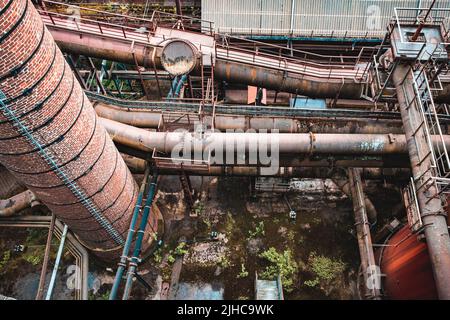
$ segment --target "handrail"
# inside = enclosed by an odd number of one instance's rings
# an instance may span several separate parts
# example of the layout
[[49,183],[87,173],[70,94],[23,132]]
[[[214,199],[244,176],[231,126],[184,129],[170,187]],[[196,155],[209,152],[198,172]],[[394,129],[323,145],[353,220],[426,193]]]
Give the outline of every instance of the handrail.
[[[112,37],[116,36],[107,33],[104,31],[117,29],[122,31],[123,38],[127,40],[143,43],[150,46],[150,39],[149,35],[152,36],[155,34],[153,32],[147,31],[143,33],[136,31],[136,28],[125,26],[120,25],[112,23],[95,20],[58,13],[38,9],[38,12],[43,16],[47,15],[50,19],[51,23],[53,26],[67,29],[75,25],[77,31],[98,34],[103,36]],[[86,30],[90,26],[95,26],[98,31]],[[84,30],[80,26],[84,25],[85,26]],[[62,17],[56,19],[53,17]],[[108,26],[111,29],[107,29]],[[127,33],[129,35],[127,38]],[[79,22],[83,23],[82,25]]]
[[[227,34],[222,34],[218,33],[219,40],[224,40],[229,43],[228,39],[233,39],[246,42],[251,43],[255,45],[259,45],[262,47],[270,47],[274,49],[295,53],[302,55],[314,56],[321,60],[330,59],[342,60],[343,59],[349,60],[354,59],[355,61],[359,61],[363,51],[368,49],[375,50],[371,47],[362,47],[358,55],[354,56],[329,55],[325,55],[298,49],[293,49],[281,46],[275,44],[258,41],[257,40],[240,37]],[[280,56],[288,58],[293,58],[292,56],[284,55]],[[258,47],[258,50],[262,49]]]

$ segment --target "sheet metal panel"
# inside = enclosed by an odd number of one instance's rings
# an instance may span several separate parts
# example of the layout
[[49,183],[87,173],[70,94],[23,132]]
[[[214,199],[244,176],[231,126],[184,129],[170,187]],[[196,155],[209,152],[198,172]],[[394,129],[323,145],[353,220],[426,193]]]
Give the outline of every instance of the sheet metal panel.
[[[394,7],[417,7],[421,2],[421,7],[428,7],[433,0],[301,0],[295,0],[293,25],[291,30],[291,18],[292,0],[230,0],[226,1],[220,0],[202,0],[202,19],[214,21],[216,31],[228,33],[246,34],[281,35],[288,35],[292,32],[295,36],[370,37],[381,38],[385,33],[387,23],[394,14]],[[450,1],[439,1],[434,8],[450,8]]]

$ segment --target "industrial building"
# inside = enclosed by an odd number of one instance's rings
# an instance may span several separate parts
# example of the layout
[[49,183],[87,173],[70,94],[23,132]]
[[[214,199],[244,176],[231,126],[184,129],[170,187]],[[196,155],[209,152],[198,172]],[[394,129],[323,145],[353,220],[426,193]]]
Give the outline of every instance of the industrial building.
[[445,0],[162,0],[106,1],[0,0],[0,299],[37,300],[248,300],[342,299],[347,300],[450,299],[450,248],[448,204],[450,193],[450,2]]

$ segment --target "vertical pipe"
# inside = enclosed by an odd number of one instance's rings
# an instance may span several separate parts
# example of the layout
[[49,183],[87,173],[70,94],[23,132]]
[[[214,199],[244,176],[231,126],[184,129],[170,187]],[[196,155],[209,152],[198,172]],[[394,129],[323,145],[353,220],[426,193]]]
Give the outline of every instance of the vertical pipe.
[[156,183],[158,178],[158,174],[154,174],[149,190],[145,204],[144,209],[136,239],[133,254],[130,261],[127,276],[125,287],[122,300],[127,300],[129,297],[131,291],[133,279],[139,261],[139,257],[146,227],[151,208],[156,190]]
[[[430,186],[428,190],[421,188],[422,181],[426,181],[433,178],[431,172],[428,171],[432,164],[430,159],[421,160],[416,142],[417,139],[422,139],[421,145],[426,144],[423,136],[416,135],[410,120],[410,114],[415,106],[409,106],[408,100],[415,98],[413,73],[409,64],[399,64],[393,72],[393,79],[397,94],[404,128],[411,165],[412,172],[414,178],[421,177],[416,183],[417,197],[424,226],[424,231],[439,298],[449,300],[450,298],[450,240],[445,212],[442,206],[441,199],[434,196],[439,192],[434,184]],[[420,114],[415,116],[419,118]]]
[[143,182],[140,189],[130,224],[129,230],[119,263],[112,289],[108,300],[113,300],[116,298],[119,286],[125,269],[129,251],[135,232],[135,228],[141,207],[141,204],[143,199],[143,195],[145,191],[150,170],[148,165],[145,170]]
[[378,282],[376,277],[380,277],[376,272],[376,265],[371,238],[370,225],[367,215],[367,211],[364,202],[364,195],[362,185],[361,177],[359,169],[353,168],[348,168],[348,174],[350,183],[350,187],[353,201],[353,205],[359,250],[361,259],[361,263],[365,284],[366,297],[372,299],[378,300],[380,297],[379,287],[376,286]]
[[67,235],[68,227],[67,225],[64,225],[63,233],[62,234],[60,244],[58,250],[56,259],[49,285],[45,300],[50,300],[52,295],[55,283],[56,277],[60,262],[64,247],[65,241]]
[[294,17],[295,5],[295,1],[297,0],[291,0],[291,9],[290,26],[290,32],[291,36],[293,34],[294,24]]
[[184,13],[182,13],[182,9],[181,0],[177,0],[175,1],[176,3],[176,11],[177,15],[181,15],[180,16]]

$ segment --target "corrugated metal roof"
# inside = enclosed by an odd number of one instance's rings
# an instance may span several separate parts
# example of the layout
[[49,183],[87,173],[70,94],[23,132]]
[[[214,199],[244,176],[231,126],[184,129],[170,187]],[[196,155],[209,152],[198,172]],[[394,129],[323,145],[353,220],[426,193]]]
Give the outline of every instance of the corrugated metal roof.
[[[433,0],[303,0],[295,0],[292,31],[294,35],[305,36],[338,36],[361,37],[382,37],[386,30],[387,23],[394,14],[394,7],[417,7],[420,1],[422,9],[428,7]],[[280,35],[291,34],[291,20],[292,0],[230,0],[226,1],[220,0],[202,0],[202,19],[214,21],[216,31],[246,34],[276,34]],[[438,1],[434,8],[450,8],[450,1]]]

